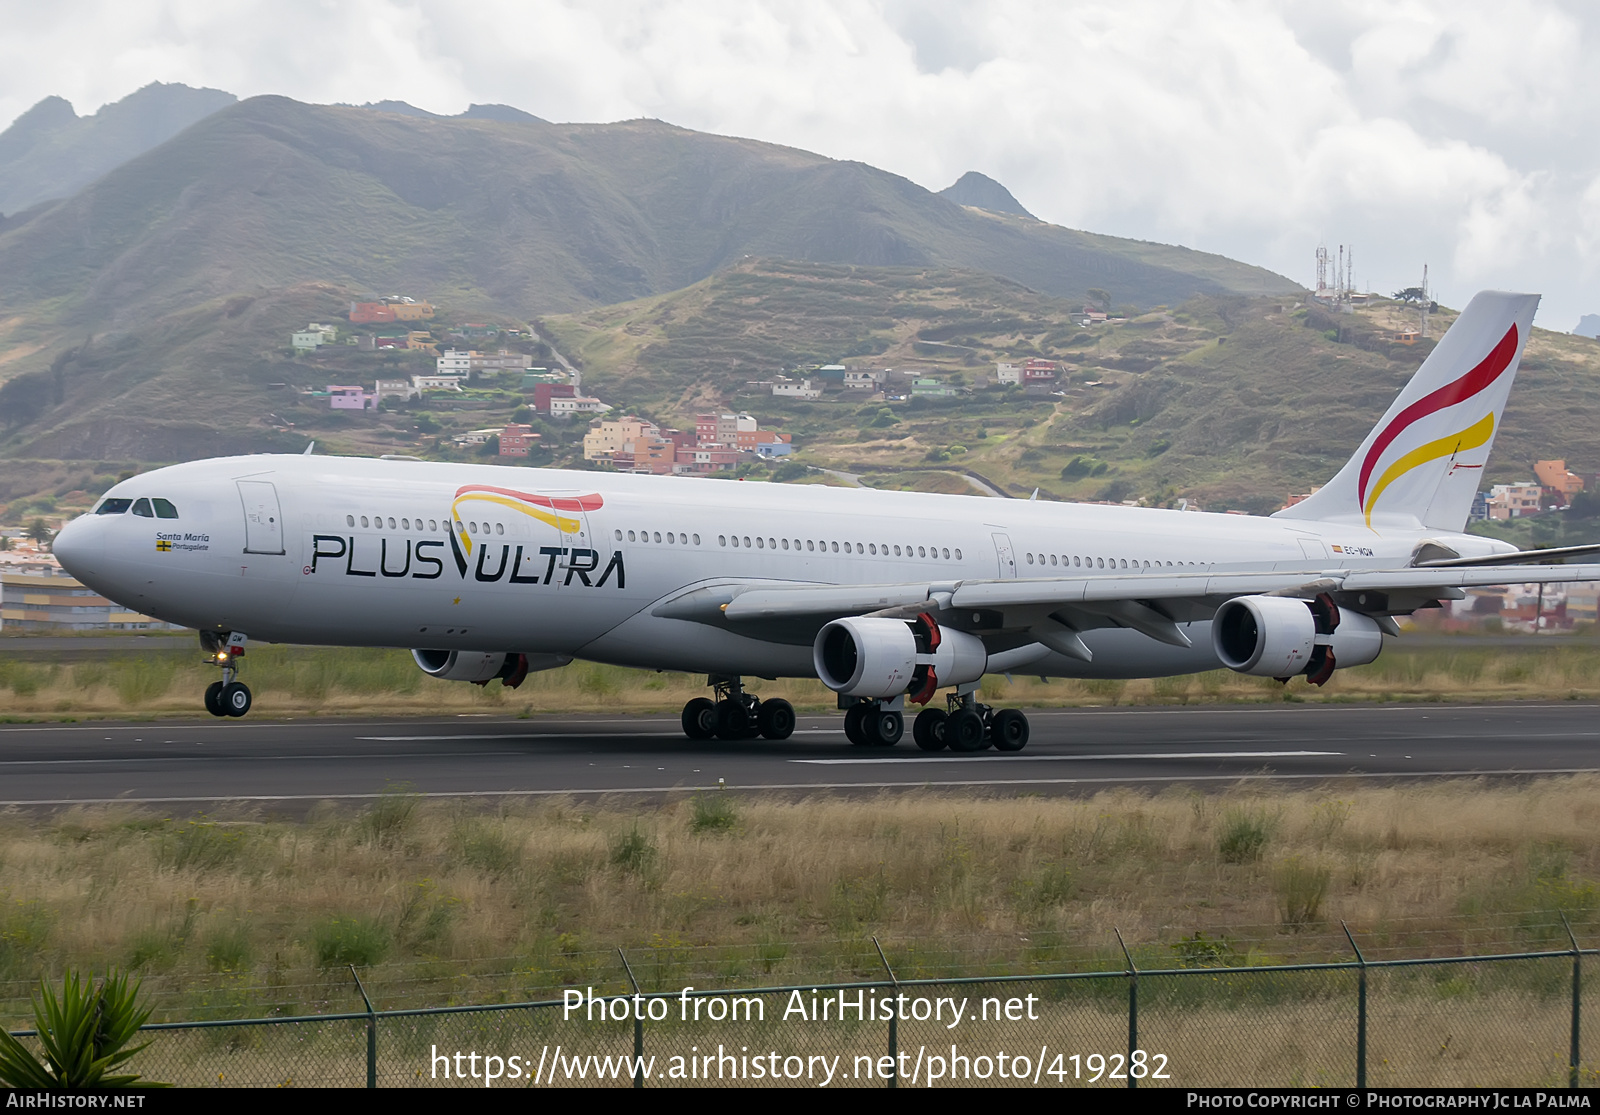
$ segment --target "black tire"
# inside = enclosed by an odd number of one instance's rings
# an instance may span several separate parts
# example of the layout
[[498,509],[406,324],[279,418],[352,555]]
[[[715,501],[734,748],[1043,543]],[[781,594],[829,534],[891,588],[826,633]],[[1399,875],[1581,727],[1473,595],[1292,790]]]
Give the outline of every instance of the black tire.
[[985,726],[982,718],[975,710],[961,709],[949,716],[946,725],[945,737],[948,745],[952,750],[960,752],[976,752],[984,749],[986,742]]
[[716,721],[717,709],[715,703],[704,697],[698,697],[688,701],[683,710],[681,720],[684,733],[689,739],[704,740],[713,738],[716,734]]
[[756,716],[757,728],[761,736],[769,740],[781,740],[789,738],[795,730],[797,719],[792,705],[784,699],[772,699],[759,702]]
[[730,741],[750,738],[754,732],[749,722],[750,718],[743,703],[733,698],[728,698],[716,704],[715,709],[716,734],[719,739]]
[[990,725],[990,733],[994,746],[999,750],[1005,752],[1017,752],[1024,749],[1029,739],[1030,730],[1027,718],[1021,711],[1014,709],[1004,709],[995,714]]
[[857,704],[847,709],[844,719],[844,730],[847,737],[854,746],[869,746],[869,741],[863,730],[863,722],[865,717],[871,709],[871,705]]
[[946,738],[945,731],[949,714],[944,710],[936,708],[926,708],[919,713],[913,723],[912,735],[917,747],[925,751],[938,751],[946,748]]
[[252,704],[252,695],[247,686],[237,681],[223,687],[220,696],[220,704],[228,717],[242,717],[248,713]]
[[223,717],[227,715],[226,711],[222,704],[221,695],[225,684],[220,681],[215,681],[206,687],[203,698],[205,710],[215,717]]
[[872,747],[892,747],[897,745],[904,736],[904,717],[899,711],[879,710],[873,715],[869,715],[863,722],[865,734],[869,737]]

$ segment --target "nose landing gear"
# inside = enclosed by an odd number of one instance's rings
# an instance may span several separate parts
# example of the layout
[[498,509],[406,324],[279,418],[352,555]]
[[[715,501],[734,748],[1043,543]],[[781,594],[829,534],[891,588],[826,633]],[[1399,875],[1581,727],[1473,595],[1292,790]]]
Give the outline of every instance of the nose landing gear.
[[713,675],[707,681],[714,688],[715,700],[699,697],[688,702],[682,711],[682,725],[685,735],[692,739],[719,738],[725,740],[753,739],[757,736],[771,740],[787,739],[796,727],[796,716],[791,703],[779,698],[762,700],[744,691],[741,678]]
[[216,717],[242,717],[248,713],[252,705],[252,694],[248,687],[237,679],[247,638],[245,634],[202,631],[198,633],[202,647],[207,652],[207,661],[221,669],[223,679],[212,683],[206,688],[203,699],[206,710]]

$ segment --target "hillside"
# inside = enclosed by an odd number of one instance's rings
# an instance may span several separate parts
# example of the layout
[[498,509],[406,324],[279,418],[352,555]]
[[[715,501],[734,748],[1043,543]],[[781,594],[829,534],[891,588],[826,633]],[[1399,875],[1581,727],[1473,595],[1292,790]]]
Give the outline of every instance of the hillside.
[[[583,358],[588,383],[676,425],[714,402],[749,409],[794,434],[807,463],[865,474],[871,483],[965,490],[965,484],[935,470],[972,470],[1021,495],[1081,499],[1198,499],[1205,507],[1268,511],[1330,477],[1352,452],[1432,346],[1394,343],[1393,332],[1416,324],[1411,311],[1383,300],[1350,316],[1283,299],[1204,295],[1124,322],[1080,328],[1073,319],[1077,304],[971,273],[824,267],[753,261],[682,292],[544,322],[560,347]],[[1485,482],[1526,477],[1539,457],[1566,457],[1576,470],[1600,470],[1591,430],[1600,409],[1600,342],[1537,329],[1528,349]],[[959,399],[868,403],[838,395],[807,403],[741,391],[748,379],[770,378],[775,369],[832,360],[873,367],[910,368],[976,389]],[[1036,399],[992,384],[994,363],[1038,356],[1060,361],[1069,374],[1060,394]],[[1447,310],[1432,318],[1435,337],[1454,319]]]
[[14,214],[42,202],[70,196],[119,165],[163,143],[196,122],[238,100],[232,94],[213,89],[198,89],[179,84],[153,83],[82,118],[62,97],[47,97],[14,120],[0,136],[0,214]]
[[334,289],[345,302],[371,290],[407,292],[469,315],[528,317],[603,305],[684,288],[750,256],[849,264],[957,267],[1000,275],[1057,296],[1081,299],[1090,287],[1104,288],[1120,302],[1151,305],[1209,291],[1294,290],[1292,282],[1261,269],[1186,249],[1089,234],[960,206],[886,172],[774,145],[697,133],[649,120],[610,125],[556,125],[491,105],[449,119],[304,103],[262,96],[211,113],[167,142],[118,166],[70,199],[36,207],[0,226],[0,381],[42,376],[25,422],[0,420],[5,455],[64,457],[123,454],[151,460],[273,445],[271,409],[250,385],[293,378],[272,367],[287,333],[312,315],[335,316],[344,302],[305,292]]

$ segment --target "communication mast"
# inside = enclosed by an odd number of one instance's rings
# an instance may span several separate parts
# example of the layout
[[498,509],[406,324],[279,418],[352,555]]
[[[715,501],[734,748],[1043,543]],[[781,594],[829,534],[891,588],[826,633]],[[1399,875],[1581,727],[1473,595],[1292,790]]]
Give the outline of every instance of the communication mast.
[[1316,280],[1315,295],[1318,299],[1327,297],[1328,281],[1329,252],[1325,245],[1319,245],[1316,250]]
[[1420,337],[1425,340],[1428,336],[1428,316],[1431,303],[1431,295],[1429,289],[1428,266],[1425,262],[1421,290],[1420,315]]

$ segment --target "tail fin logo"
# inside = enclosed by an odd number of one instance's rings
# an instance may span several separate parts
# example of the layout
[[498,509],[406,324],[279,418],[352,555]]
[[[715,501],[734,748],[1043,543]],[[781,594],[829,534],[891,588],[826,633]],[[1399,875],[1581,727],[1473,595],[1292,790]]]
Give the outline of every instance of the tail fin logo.
[[603,507],[603,499],[598,493],[572,497],[552,497],[485,485],[469,485],[458,489],[452,504],[452,520],[467,554],[471,555],[473,543],[469,533],[461,527],[460,508],[464,502],[485,502],[505,507],[555,527],[563,533],[578,533],[582,528],[581,521],[560,512],[586,513]]
[[1358,480],[1358,499],[1369,526],[1375,503],[1384,490],[1406,473],[1424,463],[1482,446],[1492,438],[1495,427],[1494,414],[1489,414],[1467,428],[1414,449],[1391,464],[1372,485],[1372,475],[1385,451],[1408,428],[1430,415],[1476,396],[1487,389],[1505,373],[1517,353],[1519,342],[1518,328],[1514,323],[1489,354],[1466,374],[1411,404],[1379,431],[1363,457]]

